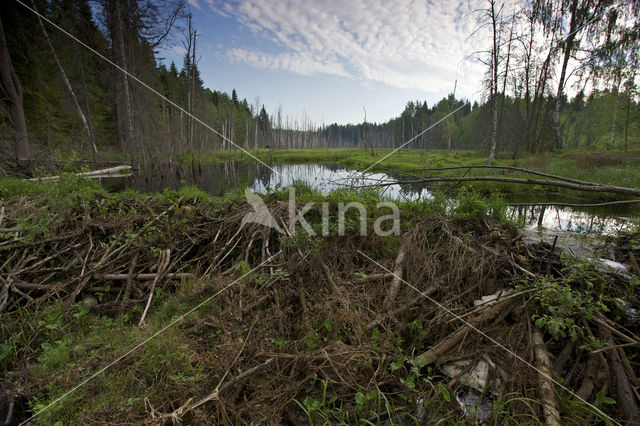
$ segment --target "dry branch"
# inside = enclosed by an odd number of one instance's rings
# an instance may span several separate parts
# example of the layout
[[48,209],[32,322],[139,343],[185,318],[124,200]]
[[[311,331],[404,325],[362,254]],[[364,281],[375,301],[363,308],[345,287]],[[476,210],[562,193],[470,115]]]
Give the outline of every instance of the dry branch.
[[552,376],[552,366],[549,354],[544,343],[542,335],[538,329],[534,329],[532,337],[536,361],[536,366],[538,370],[539,390],[540,399],[542,404],[545,418],[545,424],[548,426],[560,426],[560,421],[559,408],[557,399],[555,395]]
[[[606,351],[607,358],[609,359],[615,378],[618,401],[625,413],[628,424],[640,425],[640,410],[635,395],[629,382],[628,375],[624,367],[617,350]],[[601,326],[599,331],[610,346],[614,346],[615,342],[608,328]]]
[[171,254],[171,250],[167,248],[162,254],[158,263],[158,271],[149,291],[149,297],[146,305],[142,315],[138,324],[140,327],[144,322],[147,312],[150,307],[153,295],[158,281],[163,278],[165,272],[169,263]]
[[377,184],[374,186],[387,186],[401,184],[414,184],[444,182],[497,182],[547,186],[558,187],[580,191],[623,194],[622,195],[640,196],[640,189],[623,187],[593,183],[587,184],[581,184],[559,181],[536,179],[514,178],[487,176],[480,176],[476,177],[431,177],[402,181],[393,181]]
[[482,169],[504,170],[518,172],[551,178],[552,179],[569,182],[579,184],[592,185],[600,185],[602,184],[593,183],[551,174],[540,172],[534,170],[511,166],[478,165],[469,165],[465,166],[448,167],[434,168],[425,168],[408,170],[408,172],[415,172],[426,171],[433,172],[457,170]]
[[[137,274],[108,274],[96,275],[96,278],[108,281],[126,281],[130,278],[133,280],[147,281],[152,280],[157,278],[159,274],[157,273],[139,273]],[[193,277],[193,274],[189,273],[166,273],[164,276],[165,279],[170,280],[179,280]]]
[[396,298],[402,278],[403,270],[404,266],[405,250],[404,244],[405,243],[401,242],[399,247],[397,256],[395,260],[395,264],[393,274],[393,279],[390,285],[387,299],[385,302],[385,306],[390,306]]
[[457,345],[471,329],[470,324],[475,327],[492,320],[506,310],[511,310],[512,304],[512,300],[498,303],[478,316],[459,328],[454,333],[438,344],[415,358],[415,361],[425,365],[434,363],[443,355]]

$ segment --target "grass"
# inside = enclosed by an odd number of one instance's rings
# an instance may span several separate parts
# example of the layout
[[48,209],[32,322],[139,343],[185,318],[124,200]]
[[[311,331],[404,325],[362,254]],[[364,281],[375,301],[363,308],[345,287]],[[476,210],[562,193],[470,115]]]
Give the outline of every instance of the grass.
[[[232,344],[244,338],[248,330],[238,320],[231,329],[218,326],[223,318],[235,317],[235,302],[221,298],[192,314],[181,326],[172,328],[46,411],[36,422],[42,424],[94,423],[98,420],[112,422],[139,422],[149,418],[151,409],[168,414],[189,396],[207,395],[219,382],[219,375],[209,373],[232,360],[220,358],[225,349],[235,356]],[[22,311],[15,313],[15,321],[4,323],[0,335],[0,370],[6,377],[21,370],[21,379],[31,384],[35,396],[28,402],[33,411],[41,410],[66,392],[206,298],[200,290],[209,287],[209,295],[221,283],[202,279],[185,281],[171,294],[156,291],[152,308],[144,327],[134,327],[143,307],[136,306],[118,318],[92,314],[80,303],[68,311],[55,304],[32,312]],[[461,420],[451,394],[434,371],[411,364],[404,350],[403,339],[422,339],[422,323],[414,321],[400,335],[375,329],[358,343],[359,348],[380,349],[396,357],[381,374],[393,375],[399,384],[394,389],[364,388],[336,397],[327,378],[317,375],[296,401],[310,423],[318,424],[347,422],[355,419],[365,424],[377,424],[400,413],[413,413],[419,397],[428,389],[432,397],[424,402],[435,416],[429,420],[458,424]],[[35,237],[56,232],[57,221],[70,212],[81,215],[112,214],[125,223],[134,215],[148,215],[142,203],[140,210],[119,210],[121,200],[154,200],[174,203],[178,200],[195,200],[216,210],[245,200],[241,188],[216,199],[194,187],[148,195],[132,191],[108,193],[95,181],[64,175],[60,182],[39,183],[10,179],[0,180],[0,200],[16,202],[23,197],[34,204],[31,216],[22,218],[23,232],[32,232]],[[604,283],[591,279],[591,271],[583,267],[571,280],[554,282],[555,286],[539,297],[539,325],[560,339],[573,340],[574,325],[585,311],[601,309],[600,301],[611,292]],[[505,203],[497,193],[489,199],[472,190],[462,190],[453,201],[437,194],[432,200],[399,203],[403,227],[409,227],[431,215],[451,214],[457,220],[468,221],[492,215],[504,221]],[[307,335],[297,347],[310,352],[349,338],[354,325],[346,319],[323,316],[313,310],[300,330]],[[297,185],[298,204],[329,202],[333,224],[339,203],[360,202],[371,212],[377,212],[378,203],[383,200],[376,190],[349,191],[343,190],[324,196],[304,185]],[[537,424],[533,409],[515,411],[514,406],[535,405],[535,401],[514,393],[495,406],[494,424],[510,421]],[[265,330],[275,351],[289,351],[296,336],[276,334],[274,330]],[[392,264],[397,247],[397,238],[381,239],[387,261]],[[273,190],[263,198],[269,205],[288,200],[288,191]],[[238,293],[251,291],[264,277],[249,275],[238,287]],[[360,226],[357,212],[353,210],[347,216],[347,228],[354,234]],[[304,235],[300,233],[281,245],[305,249]],[[414,168],[422,153],[403,153],[401,159]],[[320,236],[319,212],[316,208],[306,216]],[[287,289],[300,284],[295,276],[280,270]],[[458,160],[481,162],[480,154],[469,152],[467,158],[460,152]],[[249,264],[240,260],[236,266],[236,277],[249,270]],[[569,154],[559,160],[597,162],[592,158],[573,157]],[[540,167],[554,164],[554,158],[542,158],[526,161],[540,161]],[[592,282],[596,287],[577,292],[578,284]],[[101,212],[96,212],[96,198],[103,200]],[[367,227],[371,228],[376,215],[367,218]],[[348,403],[352,408],[350,418],[346,413]],[[600,167],[619,167],[618,162]],[[327,156],[326,150],[315,154]]]
[[[272,161],[279,164],[335,163],[361,170],[365,169],[383,158],[372,170],[408,172],[419,175],[424,175],[428,172],[415,171],[416,169],[457,166],[462,165],[486,165],[486,153],[482,151],[448,151],[438,150],[428,151],[409,149],[402,149],[385,158],[384,157],[392,153],[392,149],[376,149],[374,155],[369,151],[354,148],[324,149],[291,149],[273,150],[271,154],[265,148],[250,153],[264,162]],[[545,153],[534,155],[521,154],[515,158],[509,153],[499,153],[492,165],[500,166],[515,166],[591,182],[636,188],[640,187],[640,152],[593,152],[561,151],[553,153]],[[472,184],[475,189],[490,192],[498,190],[504,193],[512,194],[524,191],[521,185],[508,183],[480,182]],[[235,159],[236,152],[218,150],[197,155],[203,163]],[[466,176],[495,176],[530,177],[531,175],[492,170],[481,169],[467,171]],[[536,187],[535,192],[546,192],[567,193],[566,190]],[[603,194],[589,193],[580,195],[586,199],[607,198]],[[238,158],[250,161],[255,159],[238,150]],[[442,172],[443,177],[460,175],[460,171]],[[532,190],[529,185],[526,190]]]

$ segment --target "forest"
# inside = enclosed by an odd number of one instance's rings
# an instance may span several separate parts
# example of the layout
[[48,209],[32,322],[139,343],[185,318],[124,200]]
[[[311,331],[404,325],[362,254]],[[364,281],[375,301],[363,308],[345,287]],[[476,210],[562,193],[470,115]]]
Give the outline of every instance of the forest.
[[[486,65],[484,97],[480,102],[456,98],[455,91],[431,106],[420,100],[410,101],[399,115],[381,123],[355,123],[346,125],[317,123],[305,115],[301,118],[282,117],[282,108],[267,112],[262,104],[241,100],[233,87],[230,94],[205,88],[198,72],[198,30],[192,27],[188,5],[182,0],[167,2],[55,0],[34,2],[33,8],[43,14],[43,19],[17,2],[8,1],[1,4],[2,32],[2,94],[0,158],[5,167],[35,166],[75,151],[95,163],[122,154],[133,162],[163,161],[177,153],[204,152],[217,149],[243,148],[398,147],[425,149],[467,149],[503,152],[533,154],[561,149],[584,150],[635,150],[640,142],[640,117],[638,83],[638,4],[633,2],[585,1],[537,1],[525,13],[509,15],[498,1],[488,1],[476,15],[478,31],[489,28],[491,36],[486,51],[474,52],[474,58]],[[182,64],[166,64],[158,55],[158,47],[168,43],[181,43],[188,49]],[[76,40],[50,25],[45,19],[67,30]],[[571,86],[566,82],[573,73]],[[451,112],[451,118],[440,123]]]

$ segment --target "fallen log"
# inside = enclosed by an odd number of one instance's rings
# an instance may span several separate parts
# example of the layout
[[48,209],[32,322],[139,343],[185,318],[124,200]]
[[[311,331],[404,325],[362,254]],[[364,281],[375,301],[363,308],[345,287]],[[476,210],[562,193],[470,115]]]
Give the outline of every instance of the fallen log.
[[552,376],[552,366],[549,355],[544,342],[542,335],[538,329],[534,329],[532,337],[537,368],[538,370],[539,390],[540,400],[542,404],[546,426],[560,426],[560,421],[559,408],[557,399],[555,395]]
[[[615,378],[618,401],[626,417],[627,424],[634,425],[640,425],[640,410],[626,371],[621,360],[617,350],[606,351],[607,358],[609,359]],[[612,335],[606,327],[600,326],[600,333],[611,347],[615,345],[615,343]]]
[[408,172],[430,171],[435,172],[444,171],[478,169],[485,169],[504,170],[518,172],[540,176],[563,181],[579,184],[586,184],[603,185],[601,184],[593,183],[551,174],[523,168],[511,166],[478,165],[460,165],[462,166],[431,168],[425,168],[408,170]]
[[[132,167],[129,165],[121,165],[123,166],[111,167],[109,168],[80,173],[74,173],[75,177],[76,176],[93,179],[103,178],[124,177],[130,176]],[[57,175],[58,176],[51,176],[39,177],[27,179],[27,181],[37,182],[48,181],[59,181],[61,176]]]
[[495,182],[525,184],[534,185],[558,187],[568,189],[590,192],[613,193],[625,195],[640,196],[640,189],[631,188],[599,184],[594,183],[590,184],[580,184],[568,182],[540,179],[518,178],[513,178],[489,176],[480,176],[476,177],[430,177],[412,180],[400,181],[391,181],[368,186],[388,186],[400,184],[414,184],[444,182]]
[[[107,274],[97,275],[96,278],[108,281],[126,281],[130,278],[136,280],[147,281],[155,279],[159,275],[156,273],[141,273],[129,275],[130,274],[121,273],[123,274]],[[187,273],[166,273],[164,276],[165,279],[172,280],[178,280],[193,277],[193,274]]]
[[620,200],[616,201],[597,203],[562,203],[558,202],[522,203],[509,203],[508,206],[511,207],[533,207],[537,206],[552,207],[573,207],[577,208],[598,207],[633,204],[640,203],[640,200]]

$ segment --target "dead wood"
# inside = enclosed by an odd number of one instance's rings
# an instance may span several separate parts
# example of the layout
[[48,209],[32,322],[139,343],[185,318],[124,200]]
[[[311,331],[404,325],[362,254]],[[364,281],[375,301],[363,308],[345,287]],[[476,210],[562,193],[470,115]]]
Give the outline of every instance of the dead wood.
[[170,249],[166,249],[162,254],[159,260],[158,265],[158,272],[155,277],[149,291],[149,297],[146,305],[142,315],[137,326],[141,326],[144,322],[147,313],[150,307],[153,295],[158,281],[164,278],[164,274],[170,261],[171,251]]
[[326,264],[322,262],[321,267],[327,281],[329,290],[334,294],[338,294],[339,293],[339,289],[332,277],[331,272]]
[[544,342],[542,335],[538,329],[534,329],[533,334],[533,342],[536,361],[536,366],[538,370],[539,390],[540,400],[542,404],[545,418],[545,424],[548,426],[559,426],[560,422],[559,405],[554,390],[554,382],[552,378],[552,366],[549,355]]
[[632,267],[636,274],[640,276],[640,267],[636,258],[635,257],[634,253],[631,251],[629,251],[629,257]]
[[640,196],[640,189],[615,186],[592,183],[586,184],[580,184],[561,181],[538,179],[513,178],[489,176],[479,176],[477,177],[428,177],[414,180],[385,182],[376,184],[375,186],[387,186],[401,184],[414,184],[444,182],[494,182],[513,183],[529,185],[535,185],[557,187],[574,190],[589,192],[612,193],[624,195]]
[[576,392],[574,399],[577,401],[589,401],[594,389],[596,384],[597,362],[595,357],[589,357],[587,362],[587,366],[583,374],[583,380],[580,386]]
[[397,295],[402,279],[404,265],[405,251],[405,247],[403,242],[401,241],[398,249],[398,253],[394,263],[393,278],[391,283],[389,287],[388,295],[384,305],[389,306],[394,302]]
[[[127,274],[108,274],[96,275],[96,278],[107,281],[130,281],[128,280],[148,281],[153,280],[157,278],[159,274],[157,273],[132,273],[131,275]],[[190,273],[164,273],[164,278],[168,280],[179,280],[186,279],[194,277],[194,275]]]
[[635,204],[640,203],[640,200],[619,200],[615,201],[596,203],[562,203],[558,202],[524,203],[509,203],[508,205],[511,207],[523,207],[542,206],[549,207],[547,206],[562,207],[586,208],[588,207],[602,207],[609,206],[624,205]]
[[587,185],[600,185],[602,184],[588,182],[557,175],[550,174],[529,169],[511,166],[478,165],[469,165],[465,166],[448,167],[413,169],[408,171],[414,172],[419,171],[428,171],[433,172],[444,171],[459,170],[482,169],[504,170],[518,172],[540,176],[572,183]]
[[513,306],[512,301],[508,301],[499,303],[487,310],[483,312],[477,317],[461,327],[451,335],[427,351],[421,354],[415,358],[415,361],[421,364],[425,365],[434,363],[448,351],[458,344],[471,329],[470,323],[475,327],[492,320],[506,310],[510,310]]
[[[636,397],[629,382],[629,375],[624,366],[617,350],[613,350],[605,352],[608,359],[611,365],[615,379],[618,400],[625,414],[628,424],[640,424],[640,409],[637,403]],[[615,345],[613,337],[608,328],[600,325],[600,333],[610,346]]]

